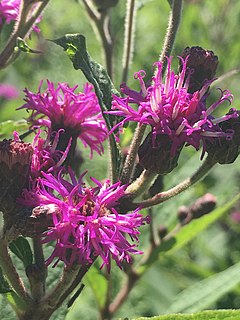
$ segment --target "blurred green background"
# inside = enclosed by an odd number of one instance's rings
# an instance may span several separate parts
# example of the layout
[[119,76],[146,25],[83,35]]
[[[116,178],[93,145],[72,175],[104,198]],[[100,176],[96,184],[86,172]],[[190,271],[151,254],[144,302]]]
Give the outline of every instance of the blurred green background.
[[[182,249],[168,255],[164,255],[147,272],[132,291],[126,302],[115,316],[122,317],[150,316],[167,313],[179,293],[190,288],[195,288],[195,284],[223,271],[240,260],[240,224],[231,218],[232,211],[240,212],[240,206],[238,202],[233,209],[195,238]],[[43,54],[22,54],[16,62],[0,73],[0,82],[15,85],[19,91],[19,98],[11,101],[1,99],[0,112],[0,121],[17,120],[27,117],[25,111],[14,111],[22,105],[24,95],[22,91],[25,87],[36,92],[41,79],[48,79],[54,82],[67,82],[72,86],[79,84],[80,90],[85,81],[83,75],[78,71],[74,70],[70,61],[61,48],[49,41],[70,33],[81,33],[86,37],[88,50],[93,59],[103,64],[101,46],[81,3],[73,0],[51,0],[39,25],[41,34],[32,33],[27,42],[31,48],[41,50]],[[197,45],[213,51],[219,57],[218,78],[232,70],[237,72],[213,85],[211,95],[218,98],[219,93],[215,88],[230,89],[235,96],[233,106],[239,109],[240,95],[239,85],[240,75],[240,35],[239,31],[240,17],[240,0],[185,0],[182,19],[173,52],[174,56],[180,55],[185,47]],[[168,1],[150,0],[138,0],[136,39],[133,62],[130,69],[128,84],[136,89],[138,84],[133,78],[133,72],[144,69],[151,75],[153,62],[157,60],[161,50],[168,20],[169,6]],[[163,224],[171,229],[177,222],[177,210],[180,205],[190,205],[199,197],[209,191],[217,197],[219,208],[240,191],[240,162],[238,159],[233,165],[217,166],[205,179],[192,189],[154,209],[154,225]],[[122,62],[122,50],[124,26],[124,18],[126,1],[120,0],[117,6],[111,10],[114,41],[114,84],[118,88],[121,80]],[[90,319],[97,319],[97,311],[96,302],[90,286],[86,285],[80,297],[71,308],[67,316],[67,320]],[[179,167],[163,180],[166,188],[174,185],[193,172],[199,165],[200,152],[196,152],[190,148],[186,148],[185,152],[181,155]],[[236,284],[211,301],[206,292],[205,305],[196,306],[196,312],[206,308],[240,308],[240,273]],[[91,174],[98,179],[106,178],[107,152],[103,158],[95,156],[93,160],[86,160],[83,169],[88,168]],[[114,277],[114,293],[118,290],[120,284],[123,280],[121,271],[114,267],[112,273]],[[142,229],[140,248],[144,249],[147,245],[147,227]],[[196,289],[194,293],[186,291],[186,301],[193,294],[197,296],[201,291]],[[62,314],[56,314],[55,319],[63,319]],[[221,115],[227,110],[227,106],[222,108]],[[129,129],[127,140],[132,137]],[[175,307],[174,311],[183,311]],[[84,150],[87,158],[89,152]],[[177,68],[177,57],[174,64]],[[4,32],[9,33],[10,27]],[[88,284],[88,278],[84,282]]]

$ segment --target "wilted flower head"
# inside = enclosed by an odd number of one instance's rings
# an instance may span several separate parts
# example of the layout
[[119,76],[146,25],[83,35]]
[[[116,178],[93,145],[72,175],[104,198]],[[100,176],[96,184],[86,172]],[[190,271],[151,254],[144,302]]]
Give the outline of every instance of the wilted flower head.
[[41,94],[42,81],[41,81],[38,92],[36,94],[26,89],[25,90],[26,98],[25,99],[26,103],[19,109],[24,108],[32,111],[32,115],[28,119],[32,126],[44,126],[49,128],[53,132],[57,132],[61,129],[64,129],[64,134],[61,135],[58,149],[65,150],[67,144],[70,138],[73,138],[74,142],[78,137],[81,140],[85,147],[89,146],[91,150],[91,156],[94,150],[101,155],[104,152],[102,143],[107,137],[107,132],[105,123],[103,119],[96,95],[92,90],[92,86],[88,84],[84,85],[84,93],[75,93],[77,86],[71,88],[65,83],[59,83],[56,89],[53,83],[47,80],[47,89]]
[[[124,260],[129,263],[132,261],[131,254],[138,254],[142,253],[135,248],[137,244],[131,244],[126,238],[127,234],[132,241],[138,241],[138,227],[149,221],[148,218],[144,218],[136,209],[133,213],[123,214],[118,213],[116,208],[118,201],[125,193],[126,186],[121,186],[120,182],[110,186],[108,181],[103,184],[92,178],[92,180],[97,186],[87,188],[82,182],[83,174],[78,181],[70,170],[71,181],[63,180],[60,175],[57,178],[50,174],[44,174],[37,197],[31,199],[32,206],[41,205],[53,205],[58,209],[55,214],[53,211],[53,226],[43,235],[44,239],[43,242],[56,241],[56,245],[54,251],[48,259],[46,264],[50,264],[55,259],[64,261],[66,265],[70,265],[74,263],[92,263],[97,256],[101,257],[103,261],[102,266],[106,265],[109,271],[111,266],[111,258],[115,260],[120,269]],[[27,205],[31,205],[29,201],[25,198]]]
[[[162,63],[157,61],[154,65],[157,69],[156,75],[152,79],[152,83],[147,89],[143,80],[145,73],[143,70],[135,73],[135,78],[139,80],[141,89],[140,93],[130,89],[125,85],[122,86],[122,91],[128,96],[125,98],[121,98],[114,95],[114,99],[112,109],[109,113],[125,117],[118,125],[122,125],[128,121],[134,121],[143,124],[147,124],[152,127],[153,141],[153,147],[156,135],[167,135],[171,141],[171,156],[174,156],[177,150],[185,143],[199,149],[201,141],[205,142],[205,139],[221,138],[228,139],[232,138],[233,132],[223,131],[218,124],[223,121],[238,116],[235,112],[233,114],[216,119],[212,116],[212,112],[225,101],[231,102],[232,96],[228,90],[220,91],[221,97],[207,109],[205,102],[205,95],[211,81],[206,83],[201,90],[193,93],[188,93],[188,89],[190,73],[186,75],[187,63],[187,58],[182,61],[182,70],[180,74],[176,74],[171,69],[171,62],[172,58],[169,57],[165,82],[162,78]],[[137,104],[138,110],[134,109],[130,104]]]
[[12,213],[16,205],[16,199],[21,195],[23,187],[27,181],[30,169],[31,160],[33,151],[31,144],[20,141],[18,134],[14,132],[14,139],[6,140],[0,141],[0,210],[6,213]]

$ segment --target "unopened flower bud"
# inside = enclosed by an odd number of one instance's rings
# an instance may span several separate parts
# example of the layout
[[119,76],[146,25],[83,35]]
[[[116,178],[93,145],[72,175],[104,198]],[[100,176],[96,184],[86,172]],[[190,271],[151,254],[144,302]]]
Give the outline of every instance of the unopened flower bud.
[[216,204],[216,197],[210,193],[207,193],[202,197],[196,200],[195,203],[190,206],[189,209],[194,220],[195,219],[200,218],[200,217],[209,213],[215,208]]
[[21,194],[28,177],[33,151],[31,144],[22,142],[16,139],[12,140],[13,139],[8,140],[4,139],[3,141],[0,141],[0,210],[4,213],[11,214],[16,206],[16,200]]
[[160,225],[158,229],[158,234],[160,239],[162,239],[167,235],[168,231],[168,230],[164,225]]
[[[181,56],[184,60],[188,55],[187,66],[191,71],[191,76],[190,74],[188,93],[192,93],[201,89],[205,82],[214,78],[218,64],[218,58],[213,51],[205,50],[197,45],[192,47],[186,47],[183,52]],[[182,62],[180,59],[180,71],[182,68]]]
[[[238,156],[240,152],[240,111],[237,111],[238,117],[229,119],[225,121],[220,123],[219,126],[224,132],[231,131],[233,132],[232,138],[227,140],[223,138],[216,139],[212,140],[206,140],[206,145],[205,149],[208,153],[208,157],[220,164],[229,164],[234,162]],[[231,109],[226,115],[230,115],[234,112],[236,113],[235,109]]]
[[155,136],[150,132],[138,150],[139,162],[144,168],[156,173],[163,175],[171,172],[178,164],[178,159],[183,146],[179,147],[175,154],[171,156],[172,141],[168,135],[163,134],[159,134]]
[[191,213],[188,207],[186,206],[180,206],[178,209],[177,215],[178,219],[182,226],[183,225],[184,225],[190,222],[192,218]]

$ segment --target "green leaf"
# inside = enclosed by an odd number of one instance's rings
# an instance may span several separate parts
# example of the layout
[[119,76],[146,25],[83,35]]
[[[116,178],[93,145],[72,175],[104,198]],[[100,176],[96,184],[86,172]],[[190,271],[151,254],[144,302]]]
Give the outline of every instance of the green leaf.
[[92,266],[86,275],[87,283],[91,288],[96,300],[99,307],[99,309],[103,309],[103,308],[105,305],[107,294],[107,281],[106,279],[97,267],[93,266]]
[[15,51],[18,51],[19,50],[26,53],[32,53],[39,54],[43,52],[36,50],[30,48],[24,40],[20,37],[18,37],[17,40],[17,48],[16,46]]
[[33,257],[31,248],[29,243],[26,238],[20,237],[16,238],[18,239],[12,241],[9,245],[10,250],[23,262],[25,268],[30,265],[31,265],[33,261]]
[[158,260],[160,255],[165,254],[170,254],[176,250],[183,247],[190,241],[200,233],[206,229],[209,225],[213,223],[228,211],[240,198],[240,194],[223,206],[200,218],[192,221],[187,225],[181,228],[177,235],[167,240],[162,242],[160,246],[156,247],[153,251],[150,258],[143,264],[141,266],[138,271],[142,274],[155,262]]
[[174,238],[176,241],[174,246],[167,251],[167,254],[171,253],[174,251],[183,247],[191,240],[197,235],[203,231],[210,225],[230,210],[233,206],[240,198],[240,194],[237,195],[237,196],[223,206],[200,218],[192,221],[187,225],[182,228]]
[[8,282],[4,276],[1,267],[0,270],[0,294],[7,293],[7,292],[11,292],[12,290]]
[[143,317],[132,319],[133,320],[184,320],[239,320],[240,318],[240,311],[236,310],[219,310],[215,311],[205,311],[193,314],[185,315],[187,314],[176,314],[160,316],[152,317]]
[[210,306],[225,294],[236,287],[240,282],[240,262],[236,264],[221,272],[199,282],[188,288],[180,293],[176,298],[176,299],[167,311],[167,313],[182,312],[190,313],[199,311]]
[[[75,69],[78,70],[80,69],[84,74],[88,81],[93,84],[101,106],[102,111],[107,111],[111,109],[112,99],[112,94],[116,94],[119,95],[118,91],[115,89],[113,84],[105,69],[99,64],[95,61],[91,59],[86,47],[86,41],[84,36],[79,34],[70,34],[62,37],[52,41],[62,47],[65,51],[72,62]],[[109,117],[109,115],[104,114],[104,117],[107,119],[108,123],[112,123],[111,119],[114,119],[114,117]]]
[[29,129],[29,124],[28,126],[27,121],[23,120],[16,121],[10,120],[8,120],[0,123],[0,137],[3,138],[7,138],[11,136],[12,136],[13,131],[25,131]]

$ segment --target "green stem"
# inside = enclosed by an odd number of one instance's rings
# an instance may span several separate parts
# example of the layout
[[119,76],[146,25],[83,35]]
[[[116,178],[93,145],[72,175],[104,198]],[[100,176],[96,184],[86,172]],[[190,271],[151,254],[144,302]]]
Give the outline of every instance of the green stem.
[[138,125],[137,129],[136,129],[133,137],[132,142],[130,146],[128,154],[124,163],[123,170],[122,168],[121,182],[124,184],[128,183],[131,179],[131,176],[134,168],[135,162],[137,155],[138,150],[140,145],[142,141],[143,136],[146,128],[146,125]]
[[34,300],[40,300],[41,297],[44,296],[45,292],[45,282],[47,275],[47,269],[45,265],[44,258],[43,249],[42,244],[40,238],[33,238],[33,245],[35,261],[36,271],[35,276],[31,278],[35,280],[31,283],[32,285],[31,290],[32,288],[32,295]]
[[124,39],[123,60],[123,71],[122,82],[126,82],[128,77],[128,73],[130,64],[131,64],[132,60],[134,45],[135,34],[136,22],[136,7],[135,0],[128,0],[126,6],[125,30]]
[[165,58],[170,56],[175,40],[179,25],[181,20],[182,6],[182,0],[173,0],[172,2],[170,15],[169,18],[168,26],[165,37],[163,47],[159,60],[163,63],[162,74],[164,74],[166,69],[167,64],[167,60]]
[[16,25],[15,29],[5,47],[1,53],[0,54],[0,69],[5,68],[11,62],[13,62],[17,55],[14,55],[14,51],[18,37],[24,38],[28,33],[35,22],[50,0],[43,0],[41,3],[37,4],[37,7],[34,13],[28,21],[27,20],[27,16],[31,8],[28,3],[23,2],[22,11],[21,9],[19,21],[16,24]]
[[103,10],[100,12],[97,11],[91,2],[92,1],[86,0],[81,0],[84,5],[89,16],[94,24],[93,24],[93,28],[94,32],[96,30],[99,37],[102,43],[103,50],[105,63],[108,74],[112,79],[113,75],[113,44],[112,37],[110,31],[110,19],[108,14],[108,10]]
[[13,288],[13,289],[18,295],[21,299],[27,303],[31,300],[26,290],[22,280],[18,274],[9,253],[8,248],[8,242],[3,238],[5,237],[1,236],[0,241],[0,265],[4,274]]
[[182,182],[176,186],[172,188],[167,191],[156,194],[155,196],[139,203],[133,203],[133,206],[131,206],[131,209],[139,207],[143,208],[147,208],[161,203],[168,200],[184,191],[203,178],[210,170],[216,163],[217,162],[214,162],[208,158],[206,158],[206,159],[203,163],[193,175]]
[[131,199],[135,198],[145,192],[149,189],[152,183],[156,177],[157,176],[156,173],[150,171],[145,169],[141,174],[139,178],[137,178],[131,185],[130,184],[126,190],[126,194],[128,194]]

